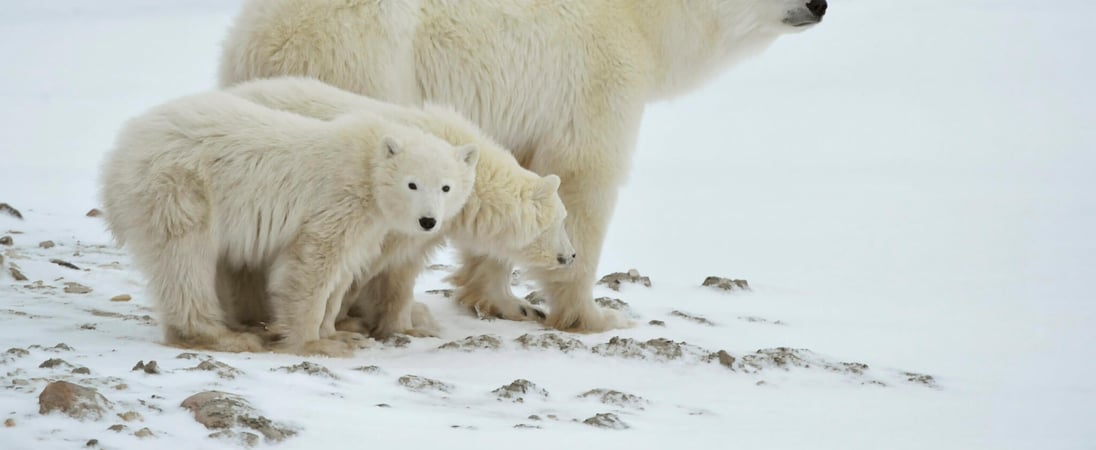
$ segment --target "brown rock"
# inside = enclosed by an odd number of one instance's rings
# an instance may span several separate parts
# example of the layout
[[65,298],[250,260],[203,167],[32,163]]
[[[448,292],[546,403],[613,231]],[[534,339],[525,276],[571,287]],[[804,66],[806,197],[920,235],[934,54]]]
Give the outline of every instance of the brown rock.
[[138,413],[134,411],[125,411],[127,412],[117,414],[119,415],[117,416],[127,422],[131,422],[136,420],[139,421],[143,421],[143,417]]
[[746,279],[732,279],[713,276],[709,276],[702,282],[702,286],[707,287],[711,287],[727,291],[738,290],[742,290],[747,291],[751,290]]
[[16,424],[14,420],[10,418],[9,418],[4,421],[4,426],[8,428],[14,427]]
[[724,350],[720,350],[708,356],[709,361],[714,361],[716,360],[722,365],[733,369],[736,358]]
[[120,294],[110,298],[110,301],[115,302],[126,302],[131,300],[132,298],[130,295],[126,294]]
[[55,243],[51,240],[45,240],[47,241],[43,241],[38,244],[39,247],[45,249],[49,249],[55,247]]
[[102,211],[96,208],[94,208],[90,210],[86,213],[87,218],[88,217],[98,217],[102,215]]
[[622,421],[619,417],[612,413],[599,413],[592,417],[585,419],[582,423],[601,428],[621,430],[630,428],[627,424]]
[[492,391],[500,401],[504,399],[519,403],[524,403],[526,396],[542,398],[547,398],[549,394],[546,390],[525,379],[518,379],[509,384]]
[[13,264],[9,268],[9,272],[16,281],[28,281],[28,278],[20,271],[18,267]]
[[81,270],[79,267],[69,262],[59,259],[54,258],[49,260],[51,263],[59,265],[63,267],[75,270]]
[[228,393],[217,391],[205,391],[193,395],[184,400],[180,406],[192,412],[196,421],[210,429],[229,429],[233,427],[246,427],[261,433],[268,442],[278,442],[296,434],[295,430],[275,423],[259,414],[243,397]]
[[148,428],[146,427],[141,429],[134,433],[134,436],[139,437],[137,438],[155,437],[154,433]]
[[97,420],[102,418],[105,411],[111,407],[111,403],[94,389],[62,381],[56,381],[48,384],[39,396],[40,414],[46,414],[56,411],[60,411],[71,417],[78,419],[92,418]]
[[652,283],[649,277],[640,275],[640,273],[635,269],[631,269],[627,272],[620,272],[612,273],[601,278],[597,283],[605,285],[611,289],[617,291],[619,291],[622,284],[626,282],[641,284],[646,287],[651,287]]
[[4,245],[9,246],[13,245],[13,240],[11,236],[6,235],[1,237],[0,238],[0,245]]
[[399,384],[403,385],[410,390],[419,392],[430,391],[451,392],[454,387],[453,385],[437,380],[413,375],[404,375],[398,379]]
[[92,292],[92,288],[83,285],[75,282],[65,282],[64,292],[71,294],[86,294]]
[[124,431],[127,427],[123,424],[116,424],[109,427],[108,428],[109,431],[119,432]]
[[6,203],[0,203],[0,213],[6,214],[19,219],[23,219],[22,214],[18,210]]

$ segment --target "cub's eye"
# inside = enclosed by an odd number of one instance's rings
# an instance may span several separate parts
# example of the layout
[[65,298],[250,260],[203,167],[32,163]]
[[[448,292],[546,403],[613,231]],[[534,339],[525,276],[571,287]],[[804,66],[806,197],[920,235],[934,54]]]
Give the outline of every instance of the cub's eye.
[[409,183],[408,185],[409,189],[413,190],[417,190],[417,185],[414,183]]
[[450,190],[450,186],[446,185],[445,184],[442,188],[442,191],[445,192],[449,192]]

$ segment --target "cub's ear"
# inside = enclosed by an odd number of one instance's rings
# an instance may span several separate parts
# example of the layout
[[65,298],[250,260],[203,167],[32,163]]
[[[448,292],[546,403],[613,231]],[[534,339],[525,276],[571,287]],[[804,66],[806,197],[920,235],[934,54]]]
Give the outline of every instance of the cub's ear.
[[400,143],[394,138],[390,136],[384,136],[382,140],[382,145],[383,151],[385,156],[390,157],[394,156],[400,153],[401,149]]
[[477,164],[479,157],[479,148],[474,144],[467,144],[456,148],[458,158],[469,166],[474,166]]
[[540,184],[537,188],[536,193],[536,198],[545,198],[556,194],[561,183],[561,179],[555,174],[551,174],[540,178]]

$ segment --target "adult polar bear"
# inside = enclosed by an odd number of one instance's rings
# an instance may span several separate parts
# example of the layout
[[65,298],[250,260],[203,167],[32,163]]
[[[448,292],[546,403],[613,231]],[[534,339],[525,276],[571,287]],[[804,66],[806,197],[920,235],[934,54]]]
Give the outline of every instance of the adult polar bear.
[[[558,174],[563,180],[560,194],[569,212],[567,226],[579,258],[569,270],[533,271],[552,306],[545,323],[561,330],[600,331],[625,325],[627,321],[612,311],[597,308],[592,295],[601,248],[620,185],[625,180],[645,103],[689,91],[734,62],[763,49],[781,35],[805,29],[821,21],[827,5],[825,0],[356,0],[249,0],[228,35],[221,61],[220,83],[225,86],[252,79],[285,75],[310,76],[349,90],[391,102],[417,105],[424,101],[453,105],[513,152],[522,165],[541,174]],[[519,312],[536,310],[512,294],[509,287],[510,263],[468,253],[455,279],[461,304],[491,305],[488,310],[509,319],[536,319]]]

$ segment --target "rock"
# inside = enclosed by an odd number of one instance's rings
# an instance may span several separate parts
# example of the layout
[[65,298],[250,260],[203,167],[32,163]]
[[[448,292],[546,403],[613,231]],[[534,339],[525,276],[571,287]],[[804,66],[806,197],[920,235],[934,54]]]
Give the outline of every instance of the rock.
[[731,279],[713,276],[709,276],[702,282],[702,286],[709,287],[726,291],[740,290],[747,291],[751,290],[746,279]]
[[595,299],[595,303],[602,307],[615,310],[622,311],[630,311],[629,304],[619,299],[607,297],[600,297]]
[[627,272],[620,272],[612,273],[601,278],[597,284],[603,284],[615,291],[619,291],[622,284],[626,282],[640,284],[646,287],[651,287],[651,281],[649,277],[643,276],[635,269],[631,269]]
[[755,323],[762,323],[776,325],[785,325],[785,323],[779,320],[773,321],[760,317],[756,316],[739,316],[738,319],[748,322]]
[[31,353],[28,350],[20,348],[14,347],[10,348],[4,352],[5,357],[10,357],[11,359],[15,359],[27,356]]
[[651,339],[645,342],[641,342],[628,338],[622,338],[618,336],[612,338],[607,343],[594,346],[591,350],[593,353],[605,356],[612,356],[635,359],[651,359],[663,361],[677,360],[686,357],[690,357],[700,360],[711,352],[683,342],[677,342],[662,338]]
[[67,268],[75,270],[81,270],[79,267],[69,262],[59,259],[54,258],[49,260],[51,263]]
[[559,350],[565,353],[577,350],[586,350],[587,346],[583,342],[573,338],[565,338],[555,333],[547,333],[538,335],[530,334],[525,334],[515,339],[522,347],[527,349],[532,348]]
[[72,365],[62,359],[58,358],[52,358],[45,361],[38,366],[40,368],[52,368],[63,365],[70,367]]
[[431,391],[435,391],[448,393],[455,389],[453,385],[438,380],[412,375],[404,375],[399,378],[397,382],[410,390],[418,392]]
[[439,349],[454,350],[460,350],[468,352],[480,349],[490,349],[492,350],[501,348],[502,342],[499,337],[491,335],[481,335],[477,336],[469,336],[461,340],[449,342],[438,347]]
[[21,212],[17,210],[17,209],[6,203],[0,203],[0,214],[5,214],[13,217],[17,219],[23,219]]
[[16,265],[12,264],[8,267],[9,272],[13,278],[17,281],[27,281],[28,279],[20,270]]
[[117,414],[118,417],[127,422],[138,421],[143,421],[143,417],[138,413],[134,411],[125,411],[127,412]]
[[622,421],[619,417],[612,413],[599,413],[592,417],[585,419],[582,423],[601,428],[621,430],[630,428],[627,424]]
[[154,437],[155,436],[151,430],[149,428],[145,427],[135,432],[133,435],[139,438],[141,438]]
[[248,448],[257,446],[259,443],[259,436],[253,433],[247,432],[237,432],[230,430],[223,430],[209,434],[208,437],[218,439],[237,442],[236,443]]
[[547,398],[549,394],[545,389],[540,388],[530,381],[523,379],[518,379],[507,385],[492,391],[500,401],[505,400],[509,400],[520,403],[524,403],[526,396],[543,398]]
[[124,431],[127,427],[126,425],[122,424],[115,424],[109,427],[108,426],[108,431],[119,432],[120,432]]
[[0,245],[12,246],[14,242],[12,237],[8,235],[7,235],[0,237]]
[[366,373],[373,374],[381,374],[385,372],[378,366],[374,365],[368,366],[362,366],[350,369],[352,370],[359,371]]
[[635,395],[614,390],[598,388],[588,391],[579,395],[578,398],[593,398],[604,404],[636,409],[643,410],[645,405],[650,403],[641,397]]
[[652,320],[648,322],[649,325],[656,326],[665,327],[666,325],[664,321],[660,320]]
[[188,371],[208,371],[216,373],[219,378],[226,379],[234,379],[238,376],[243,374],[242,371],[224,363],[211,358],[202,361],[193,368],[184,369]]
[[45,249],[49,249],[55,247],[55,243],[51,240],[46,240],[46,241],[39,242],[38,247]]
[[267,442],[273,443],[281,441],[296,434],[295,430],[286,426],[278,424],[259,414],[243,397],[233,394],[217,391],[205,391],[190,396],[181,403],[182,407],[192,412],[196,421],[210,429],[221,430],[227,430],[233,428],[248,428],[258,432],[264,436]]
[[89,368],[85,367],[78,367],[76,368],[71,370],[72,375],[73,374],[79,374],[88,375],[91,373]]
[[930,387],[936,388],[938,386],[933,376],[929,375],[910,372],[903,372],[903,376],[906,377],[908,382],[925,385],[925,386]]
[[542,427],[538,425],[521,424],[517,424],[512,428],[523,429],[542,429]]
[[65,282],[64,284],[65,286],[63,290],[65,293],[74,294],[86,294],[92,292],[91,288],[75,282]]
[[293,366],[287,366],[271,369],[271,371],[282,371],[288,373],[303,373],[310,376],[315,376],[333,379],[338,379],[338,377],[328,369],[326,367],[310,362],[306,361]]
[[454,294],[455,291],[452,289],[437,289],[433,290],[427,290],[426,293],[433,295],[439,295],[445,298],[451,298]]
[[55,381],[48,384],[39,395],[39,414],[46,414],[56,411],[60,411],[69,416],[78,419],[91,418],[97,420],[102,418],[106,410],[112,407],[111,403],[95,389],[86,387],[63,381]]
[[724,350],[720,350],[708,356],[708,361],[718,361],[722,365],[732,369],[733,370],[736,358]]
[[132,298],[130,295],[126,294],[121,294],[110,298],[111,303],[112,302],[126,302],[131,300]]
[[90,439],[85,443],[85,447],[94,447],[98,445],[99,441],[96,439]]
[[15,421],[11,418],[7,418],[4,422],[4,427],[9,428],[13,427],[16,425]]
[[102,215],[102,211],[96,208],[93,208],[86,213],[86,217],[99,217]]
[[688,320],[702,325],[713,326],[715,325],[715,323],[701,316],[691,314],[683,312],[678,310],[675,310],[670,313],[670,315]]
[[147,364],[142,360],[137,363],[130,371],[134,371],[141,370],[148,374],[161,374],[157,362],[151,359]]
[[189,360],[193,359],[197,359],[208,360],[213,358],[208,355],[201,354],[190,352],[184,352],[179,354],[174,358],[179,359],[185,359]]

